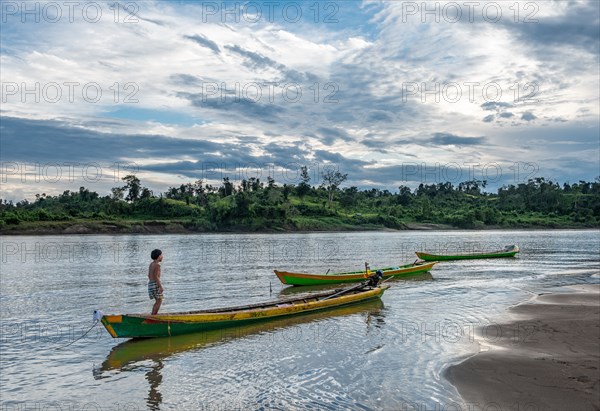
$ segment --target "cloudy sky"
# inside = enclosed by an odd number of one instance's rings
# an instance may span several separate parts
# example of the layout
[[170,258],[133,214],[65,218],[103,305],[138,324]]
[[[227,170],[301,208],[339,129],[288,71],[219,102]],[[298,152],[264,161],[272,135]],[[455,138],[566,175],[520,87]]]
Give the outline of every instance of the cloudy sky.
[[599,3],[595,1],[450,2],[370,1],[276,1],[260,2],[181,2],[173,1],[101,2],[2,2],[1,54],[2,80],[1,132],[2,198],[18,200],[43,192],[54,194],[84,185],[105,195],[125,174],[133,172],[157,194],[170,186],[202,179],[214,182],[227,175],[236,182],[248,177],[273,177],[280,183],[297,183],[299,166],[308,165],[316,185],[321,171],[332,166],[349,175],[347,185],[397,190],[397,186],[485,178],[493,188],[541,176],[562,182],[595,179],[599,172]]

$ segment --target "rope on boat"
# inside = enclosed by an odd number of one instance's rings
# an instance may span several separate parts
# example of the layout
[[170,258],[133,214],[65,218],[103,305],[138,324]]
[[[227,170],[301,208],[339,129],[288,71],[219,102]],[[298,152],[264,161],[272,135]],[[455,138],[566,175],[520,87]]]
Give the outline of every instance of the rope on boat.
[[78,341],[84,337],[98,324],[99,320],[95,320],[92,326],[82,335],[73,341],[63,346],[58,347],[54,349],[62,349],[67,347]]
[[82,335],[73,341],[63,346],[61,346],[54,349],[62,349],[67,347],[78,341],[86,336],[101,320],[104,314],[101,310],[94,310],[93,315],[93,321],[94,321],[91,327]]

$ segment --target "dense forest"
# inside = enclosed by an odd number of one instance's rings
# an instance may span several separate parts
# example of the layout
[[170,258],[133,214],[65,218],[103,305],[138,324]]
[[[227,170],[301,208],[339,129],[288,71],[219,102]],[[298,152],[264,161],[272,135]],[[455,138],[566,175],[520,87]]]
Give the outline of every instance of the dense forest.
[[123,178],[123,186],[113,188],[110,195],[102,196],[83,187],[76,191],[65,191],[58,196],[37,195],[34,202],[25,200],[15,203],[0,199],[0,229],[3,233],[58,231],[75,225],[86,228],[82,232],[98,232],[113,231],[134,232],[187,231],[282,231],[305,230],[398,229],[415,228],[429,223],[462,228],[593,227],[600,227],[600,181],[559,184],[542,178],[531,179],[526,183],[504,186],[495,193],[485,192],[486,182],[477,180],[466,181],[455,186],[451,183],[421,184],[415,190],[400,185],[397,192],[375,189],[362,190],[355,187],[340,187],[348,176],[337,171],[323,173],[320,186],[311,186],[307,169],[303,167],[301,181],[296,185],[290,184],[278,185],[270,176],[265,183],[253,177],[236,186],[226,177],[218,187],[199,181],[170,188],[164,193],[157,195],[143,185],[134,174]]

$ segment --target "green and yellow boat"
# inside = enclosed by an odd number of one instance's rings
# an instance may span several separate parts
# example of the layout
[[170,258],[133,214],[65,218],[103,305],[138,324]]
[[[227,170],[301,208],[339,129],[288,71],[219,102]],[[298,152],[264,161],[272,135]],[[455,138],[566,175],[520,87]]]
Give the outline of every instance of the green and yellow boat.
[[153,315],[141,314],[102,315],[101,322],[113,338],[165,337],[247,325],[263,321],[304,314],[362,302],[380,298],[389,286],[370,287],[360,286],[343,289],[331,290],[327,292],[289,299],[235,307],[188,312],[170,313]]
[[[278,295],[282,298],[290,298],[291,296],[324,291],[339,287],[339,284],[322,284],[324,285],[304,286],[292,286],[282,287]],[[430,281],[434,279],[430,271],[425,273],[403,277],[398,277],[394,278],[394,285],[396,285],[400,282],[405,282]]]
[[[379,315],[384,306],[383,300],[376,298],[358,304],[354,304],[308,313],[304,315],[285,317],[264,322],[259,322],[237,327],[233,329],[229,328],[162,338],[129,339],[113,347],[103,363],[94,369],[94,376],[98,379],[102,378],[102,373],[114,371],[129,371],[138,365],[148,367],[147,361],[159,362],[173,355],[183,352],[203,349],[205,347],[225,343],[240,338],[261,333],[282,330],[315,321],[319,321],[334,317],[359,316],[356,320],[365,322],[365,327],[369,326],[367,321],[370,315]],[[319,336],[325,341],[335,336],[331,333]]]
[[513,257],[520,252],[519,247],[515,245],[511,245],[513,246],[508,246],[503,250],[496,251],[492,252],[472,253],[466,254],[446,255],[432,254],[421,252],[416,252],[416,255],[421,259],[427,261],[445,261],[456,260],[477,259],[498,258]]
[[[320,274],[298,273],[283,271],[273,270],[281,282],[284,284],[299,286],[348,283],[364,281],[368,276],[366,271],[345,272],[329,274]],[[396,267],[389,267],[385,268],[371,269],[371,273],[375,273],[379,270],[382,271],[384,280],[391,277],[401,277],[419,275],[430,271],[437,262],[430,262],[426,263],[420,262]]]

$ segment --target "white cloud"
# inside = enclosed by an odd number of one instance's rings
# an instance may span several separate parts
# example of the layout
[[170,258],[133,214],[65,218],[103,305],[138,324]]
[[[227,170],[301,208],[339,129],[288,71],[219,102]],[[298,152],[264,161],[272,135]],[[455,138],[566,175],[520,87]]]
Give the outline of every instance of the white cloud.
[[[567,39],[557,44],[548,25],[572,24],[567,18],[582,5],[569,8],[562,2],[537,2],[537,27],[514,22],[514,2],[502,4],[503,20],[494,24],[478,17],[470,24],[464,11],[461,22],[421,23],[421,15],[406,16],[406,2],[382,2],[375,8],[367,1],[362,10],[372,32],[354,29],[351,23],[335,25],[273,22],[203,22],[200,5],[140,2],[139,23],[116,24],[109,13],[97,23],[82,21],[39,24],[3,23],[3,81],[32,88],[37,82],[48,94],[54,91],[48,84],[61,84],[62,99],[51,103],[54,94],[42,95],[39,104],[29,95],[3,95],[3,115],[26,118],[60,119],[76,126],[106,132],[164,136],[218,142],[240,142],[255,139],[254,155],[266,154],[265,145],[303,141],[309,154],[317,150],[339,153],[347,158],[388,164],[405,161],[409,153],[428,163],[460,161],[530,161],[565,154],[551,144],[535,151],[514,143],[526,133],[539,136],[550,129],[567,137],[570,131],[598,121],[598,54]],[[278,81],[274,102],[268,101],[268,86],[263,86],[260,103],[233,102],[230,94],[215,94],[211,105],[202,100],[202,82],[214,82],[232,91],[252,82],[260,85]],[[420,144],[436,133],[487,137],[487,147],[442,145],[424,150]],[[485,86],[500,84],[504,106],[491,111],[481,107],[492,98],[482,95]],[[283,98],[281,85],[296,81],[302,88],[302,98],[296,103]],[[94,104],[81,96],[82,86],[93,83],[100,86],[103,98]],[[575,145],[568,149],[571,156],[597,154],[597,148],[580,148]],[[320,135],[321,128],[342,130],[346,137]],[[67,82],[77,82],[74,102],[69,101]],[[517,90],[521,97],[535,91],[528,101],[514,101]],[[439,87],[439,95],[425,94],[423,103],[423,84],[428,91]],[[129,93],[138,103],[122,103]],[[461,94],[457,100],[453,84],[459,85]],[[114,103],[116,82],[119,86],[118,103]],[[520,2],[520,11],[526,11],[528,2]],[[526,122],[525,112],[537,118]],[[227,98],[228,104],[220,104],[221,97]],[[338,102],[324,103],[327,97]]]

